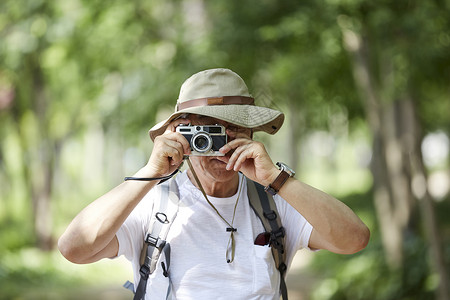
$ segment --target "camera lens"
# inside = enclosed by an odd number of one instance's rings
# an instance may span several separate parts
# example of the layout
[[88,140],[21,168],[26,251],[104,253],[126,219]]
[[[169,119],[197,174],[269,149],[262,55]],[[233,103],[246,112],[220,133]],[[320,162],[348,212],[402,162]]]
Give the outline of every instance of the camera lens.
[[203,136],[199,136],[195,141],[195,145],[197,149],[203,150],[203,149],[207,148],[208,144],[208,140]]
[[211,138],[208,134],[201,132],[192,137],[191,145],[192,145],[193,150],[194,150],[198,152],[206,152],[210,150],[212,146],[212,142]]

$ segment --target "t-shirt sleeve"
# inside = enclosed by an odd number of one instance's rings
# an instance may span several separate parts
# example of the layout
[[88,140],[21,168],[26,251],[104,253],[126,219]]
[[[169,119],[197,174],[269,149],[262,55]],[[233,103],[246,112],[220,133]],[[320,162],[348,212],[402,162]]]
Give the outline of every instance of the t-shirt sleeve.
[[150,220],[153,202],[151,199],[151,192],[144,197],[127,218],[117,232],[116,235],[119,245],[118,256],[124,255],[127,259],[131,261],[134,259],[139,258],[145,234],[147,230]]
[[304,248],[309,249],[308,245],[313,228],[312,226],[301,214],[279,195],[275,195],[274,198],[279,213],[281,218],[282,225],[285,229],[286,235],[286,242],[287,252],[290,257],[293,257],[297,251]]

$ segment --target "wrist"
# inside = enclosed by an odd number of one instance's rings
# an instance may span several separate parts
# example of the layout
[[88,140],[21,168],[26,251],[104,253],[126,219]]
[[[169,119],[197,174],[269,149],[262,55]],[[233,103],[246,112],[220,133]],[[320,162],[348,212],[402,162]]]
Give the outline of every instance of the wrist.
[[147,164],[136,172],[133,176],[134,177],[161,177],[167,175],[164,172],[158,171],[158,169],[148,163],[149,164]]
[[265,186],[265,191],[270,194],[273,195],[277,194],[279,191],[289,178],[294,176],[295,172],[289,167],[285,164],[278,161],[276,165],[280,168],[278,169],[276,174],[271,176],[272,180],[269,184]]
[[171,174],[163,176],[157,175],[147,175],[150,174],[156,174],[152,172],[143,172],[141,171],[142,169],[135,174],[135,176],[129,177],[125,177],[124,180],[127,181],[131,180],[134,181],[144,181],[148,182],[150,181],[157,182],[158,184],[170,179],[178,172],[179,172],[179,168],[176,168]]
[[274,164],[272,170],[270,173],[270,174],[262,184],[262,185],[266,187],[267,186],[274,182],[279,175],[280,173],[280,171]]

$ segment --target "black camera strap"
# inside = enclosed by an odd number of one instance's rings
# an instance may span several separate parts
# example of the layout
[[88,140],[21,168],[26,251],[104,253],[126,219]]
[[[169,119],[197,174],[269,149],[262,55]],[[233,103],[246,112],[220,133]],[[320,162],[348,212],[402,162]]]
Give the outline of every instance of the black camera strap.
[[168,175],[167,176],[150,178],[142,177],[126,177],[125,176],[124,181],[134,180],[135,181],[154,181],[159,180],[161,181],[157,184],[160,184],[168,180],[174,176],[179,172],[182,165],[180,165],[175,171]]

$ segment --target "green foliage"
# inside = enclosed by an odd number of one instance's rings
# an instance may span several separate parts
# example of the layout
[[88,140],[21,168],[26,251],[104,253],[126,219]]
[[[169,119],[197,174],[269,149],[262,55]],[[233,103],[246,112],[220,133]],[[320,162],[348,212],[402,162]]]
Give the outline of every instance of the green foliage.
[[[2,0],[0,6],[0,289],[5,298],[20,298],[22,286],[12,284],[22,282],[34,289],[62,290],[70,284],[82,284],[80,278],[57,268],[59,261],[28,249],[38,240],[34,224],[37,219],[54,220],[50,235],[57,237],[73,216],[84,206],[146,162],[152,145],[147,136],[148,129],[172,110],[182,81],[194,72],[211,67],[228,67],[242,75],[259,103],[285,109],[290,120],[284,125],[292,127],[299,146],[318,129],[328,131],[344,146],[334,148],[347,155],[339,163],[332,154],[323,169],[310,164],[317,161],[317,153],[301,147],[302,155],[307,154],[303,172],[323,182],[337,170],[343,170],[334,183],[341,196],[359,190],[346,188],[351,185],[364,186],[371,181],[354,175],[368,173],[366,169],[349,177],[343,166],[357,144],[345,139],[349,133],[368,130],[363,124],[365,112],[355,88],[351,62],[342,43],[342,29],[352,29],[370,43],[370,63],[376,72],[376,89],[382,90],[384,102],[403,97],[412,97],[425,134],[438,129],[449,134],[450,126],[448,92],[450,73],[450,9],[448,1],[375,1],[363,0],[281,1],[203,0],[169,1],[82,0],[48,1]],[[315,299],[406,299],[430,297],[436,286],[436,276],[426,258],[427,244],[419,224],[405,240],[405,269],[393,270],[385,264],[378,236],[375,214],[370,195],[343,199],[372,229],[372,240],[368,249],[359,254],[345,257],[320,252],[313,266],[327,276],[314,293]],[[449,236],[448,200],[439,203],[438,220],[444,236]],[[38,198],[50,201],[45,216],[37,216],[33,208]],[[283,142],[272,147],[277,155],[285,155],[285,135]],[[25,257],[31,257],[39,262],[33,268],[24,263]],[[411,222],[421,224],[417,213]],[[447,245],[446,258],[450,257],[450,249]],[[317,173],[324,169],[328,176]]]
[[[430,257],[427,239],[412,231],[405,236],[404,253],[404,267],[397,269],[387,265],[384,252],[381,244],[380,233],[373,219],[369,217],[364,220],[371,230],[371,239],[367,248],[357,254],[343,256],[324,251],[320,251],[315,255],[312,263],[309,267],[311,272],[322,278],[313,291],[311,298],[315,300],[360,299],[372,299],[376,300],[395,299],[435,299],[435,291],[440,280],[435,270],[430,267]],[[341,199],[348,205],[355,209],[362,216],[373,211],[372,204],[365,201],[371,195],[365,194],[349,196]],[[449,213],[450,203],[448,199],[439,204],[437,211],[443,216]],[[449,244],[448,235],[443,241],[448,258]],[[441,228],[450,228],[450,221],[447,219]]]
[[313,292],[312,299],[384,299],[434,299],[434,291],[437,286],[436,275],[429,270],[429,263],[427,258],[427,249],[423,240],[418,237],[410,236],[405,246],[405,268],[394,270],[387,265],[383,257],[383,251],[379,242],[372,239],[370,246],[361,253],[342,258],[329,253],[320,253],[314,261],[314,268],[324,273],[325,277]]
[[114,261],[114,267],[111,261],[102,261],[96,265],[84,266],[76,266],[64,260],[59,253],[53,252],[44,253],[33,248],[24,247],[20,250],[12,252],[8,251],[1,251],[0,262],[0,299],[77,299],[107,299],[114,295],[114,299],[128,299],[132,295],[130,291],[124,289],[122,285],[130,274],[123,266]]
[[21,256],[3,252],[2,261],[0,265],[0,286],[1,292],[0,299],[12,299],[19,298],[24,295],[24,290],[32,290],[38,295],[46,291],[57,292],[60,296],[65,289],[71,285],[79,285],[82,281],[79,279],[72,278],[66,274],[57,272],[50,257],[45,257],[41,254],[36,253],[32,251],[20,251]]

